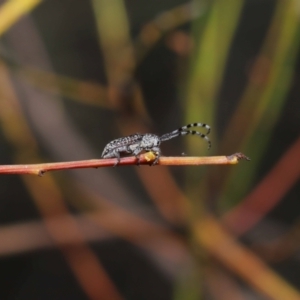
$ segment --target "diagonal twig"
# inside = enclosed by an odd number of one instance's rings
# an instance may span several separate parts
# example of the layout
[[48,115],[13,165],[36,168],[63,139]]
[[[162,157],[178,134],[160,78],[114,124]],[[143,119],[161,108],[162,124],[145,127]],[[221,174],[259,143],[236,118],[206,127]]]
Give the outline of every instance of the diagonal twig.
[[[116,158],[112,158],[108,159],[96,159],[76,161],[48,163],[32,164],[10,165],[0,165],[0,174],[28,174],[41,176],[48,171],[53,171],[86,168],[92,168],[109,167],[114,166],[117,160]],[[240,159],[250,160],[248,157],[241,153],[235,153],[235,154],[228,156],[193,157],[160,157],[157,165],[168,165],[179,166],[188,165],[192,166],[203,165],[230,165],[237,164]],[[155,156],[152,152],[148,152],[140,156],[139,165],[150,165],[155,160]],[[133,156],[134,157],[123,157],[117,166],[136,165],[137,163],[137,158]]]

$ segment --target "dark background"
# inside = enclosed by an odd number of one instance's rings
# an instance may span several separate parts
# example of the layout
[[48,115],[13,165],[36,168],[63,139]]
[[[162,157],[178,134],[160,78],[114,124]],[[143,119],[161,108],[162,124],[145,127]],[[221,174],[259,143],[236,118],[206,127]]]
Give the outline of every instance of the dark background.
[[[0,124],[1,164],[52,162],[99,158],[104,147],[110,140],[136,132],[152,132],[163,134],[191,122],[209,123],[211,127],[212,151],[208,152],[204,141],[193,137],[182,137],[162,144],[163,155],[227,155],[241,151],[251,158],[250,162],[242,161],[236,166],[180,167],[123,167],[48,173],[41,178],[30,175],[1,175],[0,186],[0,299],[270,299],[300,299],[299,237],[300,152],[299,139],[299,20],[300,8],[295,1],[228,1],[226,5],[216,1],[110,1],[98,0],[90,1],[48,0],[41,3],[3,32],[0,38]],[[219,225],[225,240],[229,235],[235,246],[249,251],[241,258],[227,249],[211,228]],[[262,274],[261,287],[251,279],[255,273]],[[251,259],[264,261],[258,270]],[[205,239],[203,232],[211,233],[211,243]],[[10,1],[1,1],[1,10]],[[10,9],[2,16],[9,19]],[[264,183],[265,190],[257,190]],[[211,218],[213,223],[204,223]]]

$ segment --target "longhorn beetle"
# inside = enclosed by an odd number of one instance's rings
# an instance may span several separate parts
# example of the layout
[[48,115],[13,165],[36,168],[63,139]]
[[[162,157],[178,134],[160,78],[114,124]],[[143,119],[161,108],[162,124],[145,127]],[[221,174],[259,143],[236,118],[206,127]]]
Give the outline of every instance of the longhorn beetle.
[[[204,139],[208,142],[208,150],[211,146],[211,142],[207,136],[210,132],[210,126],[206,124],[200,123],[191,123],[169,133],[164,134],[160,137],[154,134],[146,133],[148,134],[141,134],[137,133],[124,137],[116,139],[108,143],[105,147],[101,156],[103,158],[117,158],[117,161],[114,166],[120,163],[120,153],[133,154],[138,160],[138,165],[140,161],[139,154],[143,151],[151,151],[157,156],[151,165],[156,165],[161,155],[160,144],[165,141],[172,139],[179,136],[188,134],[197,135]],[[206,135],[196,131],[187,129],[192,127],[203,127],[207,129]]]

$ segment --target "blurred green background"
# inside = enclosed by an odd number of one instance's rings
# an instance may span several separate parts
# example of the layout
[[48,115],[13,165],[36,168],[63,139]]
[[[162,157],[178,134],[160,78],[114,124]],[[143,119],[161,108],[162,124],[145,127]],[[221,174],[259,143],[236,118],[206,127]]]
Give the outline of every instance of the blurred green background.
[[296,0],[218,0],[167,0],[163,1],[103,0],[80,1],[72,0],[8,0],[0,2],[0,158],[2,165],[80,160],[99,158],[105,145],[113,139],[137,132],[151,132],[161,135],[188,123],[201,122],[211,125],[212,149],[208,151],[205,141],[194,136],[170,140],[162,145],[163,155],[182,156],[230,155],[240,151],[251,158],[250,162],[243,161],[235,166],[124,167],[78,170],[48,173],[43,177],[8,175],[0,175],[0,299],[183,299],[187,300],[210,299],[300,299],[300,183],[300,122],[299,79],[300,3]]

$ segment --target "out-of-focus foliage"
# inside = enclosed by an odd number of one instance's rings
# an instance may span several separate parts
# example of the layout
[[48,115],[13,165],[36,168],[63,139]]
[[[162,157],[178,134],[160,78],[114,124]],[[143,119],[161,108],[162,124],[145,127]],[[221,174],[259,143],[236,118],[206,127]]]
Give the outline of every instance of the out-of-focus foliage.
[[227,155],[240,151],[251,157],[251,162],[244,162],[236,166],[218,166],[181,168],[147,167],[80,170],[48,174],[41,178],[0,176],[0,265],[3,276],[0,292],[1,299],[236,299],[300,299],[299,228],[300,123],[299,76],[300,6],[296,0],[228,1],[175,0],[161,1],[98,0],[86,1],[67,0],[33,1],[8,0],[0,2],[0,156],[2,164],[24,163],[86,159],[99,157],[105,144],[115,138],[137,132],[165,133],[192,121],[211,124],[213,148],[209,153],[203,140],[191,137],[172,140],[162,146],[164,155]]

